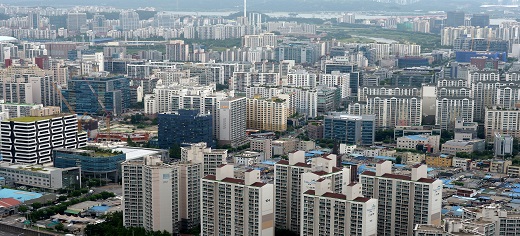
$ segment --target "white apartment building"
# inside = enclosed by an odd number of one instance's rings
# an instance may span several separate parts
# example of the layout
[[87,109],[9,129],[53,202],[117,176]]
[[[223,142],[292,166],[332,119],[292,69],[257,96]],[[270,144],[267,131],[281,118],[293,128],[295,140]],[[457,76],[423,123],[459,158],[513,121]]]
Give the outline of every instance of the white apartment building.
[[275,48],[278,44],[278,38],[281,36],[278,36],[273,33],[260,33],[262,34],[254,35],[244,35],[243,40],[243,46],[245,47],[254,48],[270,46]]
[[412,171],[411,176],[392,174],[392,163],[389,161],[382,161],[376,164],[376,172],[366,171],[360,175],[360,181],[363,187],[363,196],[369,198],[374,198],[378,200],[378,214],[377,235],[404,235],[412,235],[415,224],[424,224],[441,225],[442,193],[442,181],[428,178],[426,165],[418,164],[412,167]]
[[376,119],[375,123],[376,129],[392,129],[396,126],[417,126],[421,124],[422,120],[422,97],[402,96],[375,96],[369,95],[367,99],[366,107],[359,110],[365,113],[356,115],[363,115],[374,114],[376,115]]
[[202,173],[201,177],[208,175],[214,175],[217,167],[223,164],[227,164],[228,149],[212,149],[211,147],[207,147],[207,143],[196,143],[186,147],[181,147],[181,160],[190,162],[195,163],[200,163],[203,165],[202,169]]
[[335,193],[342,193],[344,189],[350,182],[350,169],[341,169],[336,167],[336,155],[330,154],[331,155],[314,158],[311,164],[306,163],[304,151],[296,151],[288,154],[288,160],[281,160],[275,166],[275,220],[276,228],[287,229],[296,232],[300,232],[301,220],[301,202],[302,193],[315,188],[315,184],[317,180],[323,178],[331,180],[331,191]]
[[473,118],[475,106],[474,107],[475,101],[471,98],[463,96],[459,97],[437,97],[436,118],[436,124],[441,126],[439,127],[444,130],[449,129],[453,129],[457,118],[461,118],[467,122],[473,122]]
[[485,123],[484,121],[486,141],[489,142],[493,142],[496,133],[503,135],[510,135],[516,138],[520,138],[520,110],[508,110],[498,109],[495,107],[486,109]]
[[348,73],[341,73],[338,71],[334,71],[330,74],[319,74],[319,85],[322,86],[332,87],[336,87],[340,88],[341,94],[341,99],[346,98],[351,96],[350,81],[350,74]]
[[314,190],[308,190],[304,192],[302,197],[301,218],[301,226],[300,235],[316,236],[327,235],[332,236],[339,235],[362,236],[373,236],[377,235],[378,207],[377,199],[364,198],[361,194],[362,185],[358,183],[353,183],[346,186],[345,193],[333,193],[330,188],[331,180],[322,178],[316,181]]
[[52,162],[52,150],[55,148],[79,148],[85,146],[87,141],[87,133],[78,133],[78,121],[76,115],[53,115],[55,116],[33,117],[22,117],[1,121],[1,128],[0,135],[1,143],[0,147],[3,160],[12,163],[41,164]]
[[245,179],[238,179],[234,178],[233,165],[223,165],[216,169],[216,175],[208,175],[201,180],[201,235],[240,235],[263,236],[274,236],[274,209],[273,184],[261,183],[259,170],[250,170],[245,173]]
[[316,87],[317,75],[304,70],[295,70],[297,71],[292,71],[287,74],[287,77],[282,79],[282,85],[285,87],[290,87],[303,88],[307,89],[314,88]]
[[367,101],[367,96],[373,95],[376,96],[409,96],[416,97],[421,96],[421,88],[415,87],[396,87],[374,86],[365,86],[358,89],[358,101]]
[[237,97],[235,98],[229,98],[222,100],[218,102],[217,121],[218,126],[215,127],[217,134],[218,143],[221,145],[229,145],[234,148],[242,145],[247,142],[246,131],[246,117],[247,113],[246,106],[246,97]]
[[148,230],[159,231],[165,230],[173,234],[177,234],[181,230],[188,230],[200,224],[200,181],[202,174],[202,164],[189,161],[182,161],[171,165],[162,163],[159,157],[149,156],[142,159],[135,159],[122,163],[123,189],[123,222],[126,227],[143,227]]
[[230,89],[235,90],[239,92],[245,92],[248,87],[255,86],[277,87],[281,85],[280,77],[280,73],[268,72],[233,72],[233,76],[231,78],[230,85]]

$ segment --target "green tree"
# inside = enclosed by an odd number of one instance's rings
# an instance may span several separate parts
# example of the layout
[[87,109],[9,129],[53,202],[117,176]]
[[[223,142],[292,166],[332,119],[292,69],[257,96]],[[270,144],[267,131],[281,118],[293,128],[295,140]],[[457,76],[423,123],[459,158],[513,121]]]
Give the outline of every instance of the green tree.
[[60,231],[64,231],[65,229],[64,225],[61,223],[58,224],[54,226],[55,230]]
[[397,158],[396,156],[396,162],[394,163],[398,164],[402,164],[402,157],[398,156]]
[[31,207],[35,210],[36,210],[42,207],[42,204],[38,202],[35,202],[31,204]]
[[18,210],[19,212],[24,213],[28,211],[28,207],[24,205],[23,205],[19,207]]
[[128,136],[127,139],[127,145],[131,147],[133,147],[137,146],[135,142],[134,143],[130,136]]

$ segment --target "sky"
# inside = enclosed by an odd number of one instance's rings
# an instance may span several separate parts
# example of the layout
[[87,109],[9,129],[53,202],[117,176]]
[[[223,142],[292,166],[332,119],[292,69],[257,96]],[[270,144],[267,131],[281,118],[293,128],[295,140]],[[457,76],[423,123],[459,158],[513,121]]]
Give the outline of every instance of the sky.
[[[248,0],[248,10],[267,11],[280,11],[284,12],[307,11],[370,11],[374,10],[387,11],[439,10],[468,9],[468,7],[475,7],[486,0],[422,0],[422,2],[408,6],[401,6],[393,4],[385,4],[373,2],[366,0]],[[49,6],[68,7],[76,5],[86,5],[113,6],[120,8],[156,7],[158,9],[173,11],[177,10],[182,11],[241,11],[243,4],[243,0],[152,0],[148,1],[136,0],[54,0],[50,1],[34,0],[0,0],[0,3],[12,5],[37,6]]]

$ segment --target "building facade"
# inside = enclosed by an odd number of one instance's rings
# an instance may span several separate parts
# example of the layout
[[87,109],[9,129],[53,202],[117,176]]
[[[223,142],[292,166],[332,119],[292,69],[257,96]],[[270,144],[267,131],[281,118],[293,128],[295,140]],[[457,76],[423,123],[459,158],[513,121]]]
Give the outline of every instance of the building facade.
[[35,117],[24,117],[7,120],[1,122],[1,129],[0,133],[1,143],[1,152],[3,161],[14,163],[37,164],[47,163],[52,161],[52,151],[56,148],[79,148],[85,146],[87,141],[87,133],[78,133],[78,121],[76,115],[63,115],[61,116]]
[[357,116],[336,112],[334,113],[330,113],[324,117],[324,125],[323,138],[336,140],[340,143],[351,145],[359,145],[368,146],[373,145],[375,136],[375,115],[367,115]]
[[213,138],[213,125],[212,116],[209,114],[199,114],[199,110],[179,110],[177,114],[168,114],[166,113],[158,115],[158,129],[159,147],[168,149],[172,147],[172,145],[180,145],[183,143],[193,143],[204,142],[212,146],[214,145]]

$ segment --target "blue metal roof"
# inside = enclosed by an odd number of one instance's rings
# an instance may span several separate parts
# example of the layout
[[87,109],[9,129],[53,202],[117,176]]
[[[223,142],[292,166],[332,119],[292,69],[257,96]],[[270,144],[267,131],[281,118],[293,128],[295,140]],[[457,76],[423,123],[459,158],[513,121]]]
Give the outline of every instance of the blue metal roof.
[[21,202],[23,202],[39,198],[43,196],[42,194],[34,192],[31,192],[13,189],[1,189],[0,192],[0,199],[5,198],[13,198]]
[[419,135],[410,135],[408,136],[404,136],[407,138],[417,141],[425,141],[428,139],[423,136]]

